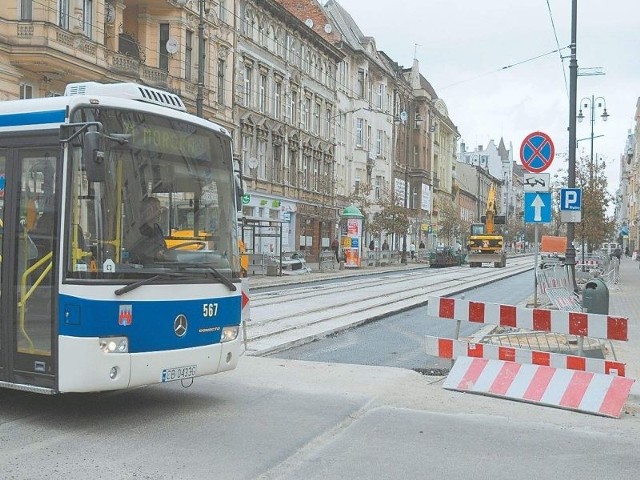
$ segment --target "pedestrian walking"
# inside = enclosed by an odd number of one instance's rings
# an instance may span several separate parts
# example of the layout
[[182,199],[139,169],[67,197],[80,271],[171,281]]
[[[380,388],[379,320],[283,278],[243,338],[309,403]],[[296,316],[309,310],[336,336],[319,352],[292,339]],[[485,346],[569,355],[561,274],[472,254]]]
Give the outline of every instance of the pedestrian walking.
[[335,254],[336,260],[338,263],[339,261],[339,243],[337,239],[338,238],[334,238],[332,242],[331,247]]
[[388,245],[387,240],[384,240],[383,244],[382,245],[382,250],[384,251],[388,251],[389,249],[389,243]]
[[424,249],[426,248],[424,243],[425,242],[421,240],[419,245],[419,249]]
[[369,249],[370,251],[374,251],[375,249],[375,243],[373,239],[372,238],[369,244]]
[[415,260],[416,248],[414,243],[412,242],[410,245],[410,251],[411,259],[414,260]]

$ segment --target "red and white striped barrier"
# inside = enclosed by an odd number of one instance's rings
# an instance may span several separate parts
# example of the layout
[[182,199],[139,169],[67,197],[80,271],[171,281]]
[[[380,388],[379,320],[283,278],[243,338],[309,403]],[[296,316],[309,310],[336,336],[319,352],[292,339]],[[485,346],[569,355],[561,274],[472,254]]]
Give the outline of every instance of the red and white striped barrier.
[[460,340],[448,339],[431,336],[425,336],[425,342],[426,354],[448,359],[456,359],[460,357],[468,357],[507,361],[545,366],[610,375],[625,376],[625,364],[621,362],[541,351],[512,347],[468,342]]
[[538,404],[618,418],[627,399],[634,380],[629,378],[535,365],[523,365],[513,362],[465,357],[459,357],[442,386],[446,389],[483,394]]
[[574,312],[558,310],[536,309],[450,298],[436,297],[429,297],[427,314],[435,317],[480,323],[496,324],[501,326],[582,336],[614,340],[627,340],[627,318],[600,314]]

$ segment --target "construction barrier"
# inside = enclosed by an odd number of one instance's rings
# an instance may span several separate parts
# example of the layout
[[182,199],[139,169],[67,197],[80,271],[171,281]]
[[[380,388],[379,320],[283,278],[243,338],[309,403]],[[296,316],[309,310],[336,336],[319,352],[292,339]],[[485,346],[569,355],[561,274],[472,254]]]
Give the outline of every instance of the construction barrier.
[[[520,348],[477,343],[427,336],[425,340],[427,354],[456,360],[444,384],[445,388],[473,393],[483,394],[618,418],[635,380],[625,378],[625,365],[620,362]],[[528,308],[450,298],[428,297],[427,315],[446,319],[499,325],[505,327],[614,340],[627,340],[627,318],[596,314]]]
[[634,380],[629,378],[535,365],[523,365],[513,362],[466,357],[459,357],[442,386],[447,389],[482,394],[560,408],[618,418],[627,399]]
[[609,315],[542,309],[535,309],[507,305],[438,297],[429,297],[427,314],[435,317],[479,323],[495,324],[505,327],[519,328],[613,340],[628,341],[627,318]]
[[584,357],[523,348],[469,342],[461,340],[449,339],[430,336],[425,336],[425,348],[428,355],[436,356],[447,359],[455,359],[465,356],[469,357],[508,361],[554,367],[610,375],[625,376],[625,364],[621,362],[601,359]]

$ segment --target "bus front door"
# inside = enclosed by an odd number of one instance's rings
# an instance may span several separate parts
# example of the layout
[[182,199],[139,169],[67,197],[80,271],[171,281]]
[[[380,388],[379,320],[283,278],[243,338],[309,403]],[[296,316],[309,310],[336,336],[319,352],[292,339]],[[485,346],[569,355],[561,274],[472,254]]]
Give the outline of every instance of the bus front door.
[[0,218],[2,222],[0,285],[0,379],[6,386],[35,391],[42,389],[49,391],[56,388],[56,288],[55,278],[58,241],[58,204],[56,179],[58,148],[16,147],[0,151]]

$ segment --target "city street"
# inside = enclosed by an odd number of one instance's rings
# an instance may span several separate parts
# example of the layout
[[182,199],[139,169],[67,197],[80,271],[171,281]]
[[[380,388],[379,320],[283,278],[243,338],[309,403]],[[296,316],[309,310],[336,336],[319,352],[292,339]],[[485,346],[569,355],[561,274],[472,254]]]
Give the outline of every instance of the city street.
[[[618,420],[442,389],[442,377],[426,376],[405,368],[295,360],[245,355],[234,372],[199,378],[187,389],[177,382],[106,394],[45,396],[9,390],[0,390],[0,461],[5,479],[79,479],[108,477],[115,479],[299,479],[446,478],[455,480],[509,478],[563,479],[604,478],[635,478],[640,462],[636,453],[640,445],[640,404],[632,397]],[[382,288],[368,275],[331,283],[327,286],[283,286],[277,303],[265,291],[263,312],[295,311],[303,302],[320,309],[323,290],[352,288],[371,292],[361,298],[363,303],[375,290],[380,296]],[[420,269],[380,276],[391,292],[422,277],[452,279],[473,271],[465,267],[440,270]],[[511,277],[509,296],[526,294],[527,272]],[[467,298],[496,299],[485,292],[493,287],[504,291],[504,280],[464,293]],[[622,271],[623,282],[639,274],[636,266],[629,261]],[[481,269],[488,276],[504,269]]]

